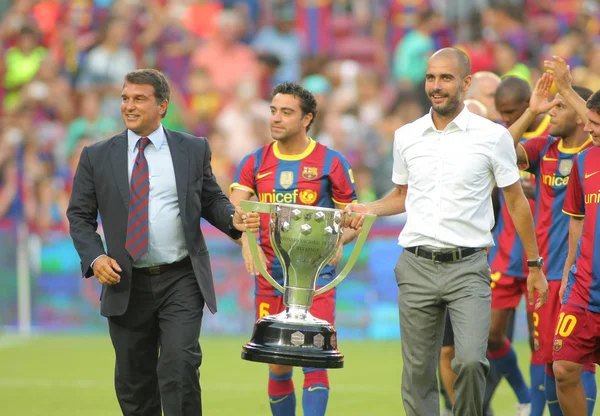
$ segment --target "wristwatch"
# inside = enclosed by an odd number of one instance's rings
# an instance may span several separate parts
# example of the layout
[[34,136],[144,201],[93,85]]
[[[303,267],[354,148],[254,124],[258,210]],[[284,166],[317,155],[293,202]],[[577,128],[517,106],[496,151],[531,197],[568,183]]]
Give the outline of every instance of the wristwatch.
[[229,226],[230,230],[232,230],[237,231],[237,230],[234,226],[234,221],[233,223],[234,218],[234,214],[232,214],[230,215]]
[[527,262],[527,266],[529,267],[533,267],[542,268],[544,264],[544,259],[543,257],[539,257],[535,260],[528,260]]

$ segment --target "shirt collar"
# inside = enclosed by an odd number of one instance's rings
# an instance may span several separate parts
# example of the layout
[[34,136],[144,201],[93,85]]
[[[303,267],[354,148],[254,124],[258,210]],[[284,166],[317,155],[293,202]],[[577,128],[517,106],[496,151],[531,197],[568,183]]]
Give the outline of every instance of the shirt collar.
[[[466,105],[465,105],[462,110],[448,125],[445,130],[452,126],[459,129],[463,131],[467,131],[468,124],[470,117],[470,113]],[[431,130],[437,130],[433,122],[432,115],[433,109],[430,107],[429,114],[424,117],[424,126],[423,132],[425,133]]]
[[[166,138],[162,124],[153,132],[147,136],[150,141],[154,146],[156,150],[160,150],[160,149]],[[142,137],[132,131],[127,129],[128,146],[133,153],[136,147],[138,140]]]

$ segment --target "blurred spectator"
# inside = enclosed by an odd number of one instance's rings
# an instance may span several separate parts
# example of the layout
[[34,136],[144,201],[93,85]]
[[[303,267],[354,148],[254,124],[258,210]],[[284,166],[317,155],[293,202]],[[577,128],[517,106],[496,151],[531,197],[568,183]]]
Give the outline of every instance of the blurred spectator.
[[66,164],[57,167],[57,174],[54,184],[55,198],[55,203],[60,215],[58,217],[59,226],[67,233],[69,229],[66,213],[72,189],[73,179],[83,148],[98,141],[89,137],[82,135],[79,138],[74,149],[68,155],[68,159]]
[[274,85],[273,79],[277,70],[282,63],[276,55],[267,53],[262,53],[257,56],[257,63],[258,65],[257,70],[258,76],[257,74],[259,89],[259,96],[265,100],[269,99]]
[[464,103],[467,109],[472,113],[480,116],[486,118],[488,118],[488,114],[487,109],[482,103],[474,99],[466,99],[465,98]]
[[357,195],[358,203],[366,203],[374,201],[378,199],[378,198],[373,186],[373,171],[367,166],[363,164],[359,164],[354,166],[352,170],[354,178],[354,182]]
[[498,74],[503,78],[509,76],[516,76],[525,80],[531,85],[532,83],[532,79],[531,72],[528,66],[518,61],[516,52],[515,51],[508,42],[498,41],[494,46],[495,67]]
[[586,52],[585,61],[585,66],[582,66],[572,69],[573,76],[575,85],[579,85],[591,89],[592,91],[596,91],[600,90],[600,44],[591,44]]
[[187,116],[187,123],[190,130],[193,134],[200,136],[207,136],[213,121],[217,118],[219,110],[221,110],[223,102],[221,95],[212,85],[209,74],[204,68],[195,68],[190,73],[188,77],[188,94],[186,94]]
[[16,145],[14,142],[19,139],[20,133],[13,128],[6,128],[0,139],[0,146],[2,150],[0,153],[0,219],[7,218],[16,219],[19,215],[19,199],[18,195],[19,187],[19,175],[17,161]]
[[307,56],[322,55],[331,55],[333,46],[332,43],[332,0],[323,0],[317,1],[313,0],[301,1],[277,0],[278,4],[287,3],[296,6],[296,17],[297,31],[301,38],[303,54]]
[[[0,23],[0,40],[5,41],[9,43],[13,43],[15,39],[19,34],[22,29],[26,27],[30,28],[36,26],[36,22],[32,12],[33,0],[15,0],[5,13],[0,14],[2,16],[2,20]],[[6,1],[2,3],[7,3]]]
[[82,95],[80,101],[80,110],[79,117],[74,120],[69,124],[64,144],[64,155],[69,159],[74,152],[79,146],[80,141],[84,139],[92,143],[106,139],[117,133],[121,125],[116,119],[103,116],[100,112],[100,101],[99,94],[91,92]]
[[48,51],[40,44],[37,32],[31,27],[25,26],[20,29],[15,46],[9,48],[4,55],[4,81],[3,85],[6,90],[6,94],[4,100],[4,110],[10,110],[15,109],[19,104],[21,97],[20,92],[22,87],[34,78],[41,64]]
[[125,75],[136,68],[136,61],[131,48],[127,46],[128,34],[127,22],[119,17],[108,22],[103,38],[100,44],[92,49],[86,57],[77,81],[77,89],[82,93],[93,92],[99,94],[101,98],[100,113],[101,117],[120,118],[120,95]]
[[212,154],[211,157],[211,166],[218,183],[225,194],[229,195],[229,187],[233,181],[235,173],[235,165],[231,163],[231,159],[227,139],[225,135],[218,130],[214,130],[208,137],[209,142]]
[[507,3],[493,3],[482,13],[483,21],[485,26],[484,33],[490,41],[497,42],[506,42],[515,53],[517,61],[526,62],[529,58],[529,46],[527,38],[527,33],[523,24],[523,17],[522,8],[513,4]]
[[327,79],[323,76],[318,74],[313,74],[304,78],[302,82],[303,87],[313,94],[317,103],[317,113],[309,131],[309,136],[318,141],[320,141],[320,136],[324,127],[325,114],[327,114],[329,102],[329,96],[331,92],[331,85]]
[[419,14],[417,23],[414,29],[407,34],[398,45],[395,51],[392,67],[394,77],[401,83],[409,83],[416,86],[424,80],[428,59],[435,49],[435,45],[432,34],[442,26],[442,17],[432,9],[427,9]]
[[[187,75],[189,63],[189,57],[195,48],[194,40],[191,33],[187,31],[182,21],[178,15],[180,9],[174,1],[163,5],[157,4],[153,7],[148,7],[147,14],[144,19],[145,27],[140,37],[139,41],[142,52],[143,67],[150,67],[159,69],[169,80],[183,80]],[[179,87],[185,90],[185,83],[178,82]]]
[[362,69],[357,78],[357,102],[359,106],[358,111],[358,120],[363,124],[367,126],[372,126],[375,124],[382,118],[384,111],[383,103],[381,98],[382,84],[379,76],[374,70]]
[[242,22],[238,13],[234,10],[222,10],[217,17],[216,30],[214,36],[199,48],[195,53],[192,59],[192,63],[195,68],[204,68],[208,73],[212,84],[223,96],[226,101],[232,98],[235,94],[236,89],[241,82],[248,80],[256,81],[257,73],[256,57],[253,50],[239,41],[242,31]]
[[500,77],[491,72],[485,71],[473,73],[471,85],[466,94],[466,98],[476,100],[485,106],[487,114],[487,118],[495,122],[500,122],[500,116],[495,107],[495,93],[501,81]]
[[567,30],[565,34],[560,37],[556,42],[546,47],[543,54],[542,59],[550,59],[555,55],[562,57],[573,69],[583,64],[586,45],[585,38],[585,33],[580,29],[572,27]]
[[246,154],[271,141],[269,126],[270,104],[260,99],[255,83],[251,81],[245,81],[238,84],[235,97],[222,111],[217,118],[215,126],[223,135],[227,144],[227,149],[231,163],[236,166]]
[[69,122],[74,115],[75,109],[73,103],[70,99],[72,91],[68,80],[60,74],[60,68],[56,59],[51,55],[46,55],[40,65],[38,72],[30,82],[23,87],[22,96],[22,100],[24,104],[29,104],[38,109],[43,114],[42,118],[59,121],[63,123]]
[[471,70],[473,74],[480,71],[493,71],[495,66],[494,53],[494,47],[492,42],[484,38],[482,31],[482,21],[480,13],[475,13],[469,18],[470,34],[471,32],[470,40],[455,46],[464,51],[469,56],[471,63]]
[[293,4],[277,6],[274,13],[274,24],[262,27],[258,32],[251,45],[260,53],[268,53],[277,57],[281,63],[273,77],[273,86],[286,81],[292,81],[299,82],[301,75],[301,55],[300,38],[294,27],[295,15]]
[[173,1],[171,2],[176,14],[181,14],[182,21],[187,30],[199,38],[204,40],[209,39],[215,35],[218,30],[218,20],[223,8],[221,2],[212,0],[195,0],[188,2],[190,4],[186,7],[184,2]]

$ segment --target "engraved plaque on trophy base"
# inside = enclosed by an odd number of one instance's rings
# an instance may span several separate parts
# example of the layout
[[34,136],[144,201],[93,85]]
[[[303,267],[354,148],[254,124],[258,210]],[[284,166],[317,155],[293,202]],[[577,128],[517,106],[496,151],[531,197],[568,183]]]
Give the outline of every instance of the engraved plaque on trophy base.
[[282,322],[277,316],[270,315],[259,320],[255,325],[251,340],[242,349],[242,358],[251,361],[283,365],[320,368],[342,368],[344,355],[337,350],[337,334],[335,328],[325,321],[310,317],[305,323]]

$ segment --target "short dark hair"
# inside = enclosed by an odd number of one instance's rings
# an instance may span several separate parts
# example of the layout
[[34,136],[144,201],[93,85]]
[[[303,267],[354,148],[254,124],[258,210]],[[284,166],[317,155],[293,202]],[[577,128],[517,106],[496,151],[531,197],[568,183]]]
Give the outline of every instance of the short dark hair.
[[287,81],[276,86],[274,88],[271,95],[271,99],[278,94],[292,95],[298,98],[300,102],[300,106],[303,116],[309,114],[313,115],[312,119],[306,128],[307,133],[308,132],[317,115],[317,103],[315,98],[311,92],[294,82]]
[[528,102],[531,96],[531,87],[529,83],[522,78],[515,76],[505,76],[502,80],[497,89],[495,95],[495,99],[514,99],[520,103],[524,102]]
[[593,95],[593,91],[588,88],[580,86],[573,85],[572,87],[575,92],[584,100],[586,101]]
[[32,26],[24,25],[19,31],[19,35],[21,36],[25,36],[38,37],[38,31]]
[[[144,69],[139,69],[128,73],[125,77],[125,83],[129,83],[139,85],[152,85],[157,104],[161,104],[165,101],[170,102],[170,87],[164,75],[158,70],[150,68],[146,68]],[[167,112],[166,110],[162,117],[164,118]]]
[[586,105],[587,109],[591,110],[597,113],[598,114],[600,114],[600,90],[592,94],[590,98],[587,101]]

